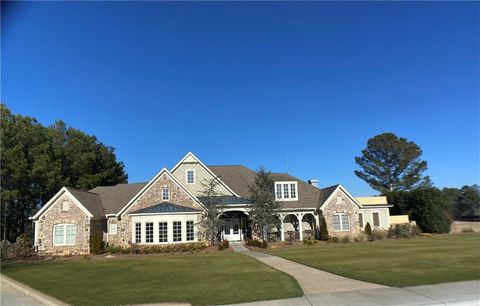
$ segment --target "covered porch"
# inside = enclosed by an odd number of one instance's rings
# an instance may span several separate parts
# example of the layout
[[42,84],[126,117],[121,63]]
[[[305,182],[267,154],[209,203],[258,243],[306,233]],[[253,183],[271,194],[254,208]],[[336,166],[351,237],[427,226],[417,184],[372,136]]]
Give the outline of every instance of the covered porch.
[[280,241],[306,240],[318,238],[317,233],[319,229],[319,219],[317,214],[313,211],[308,211],[304,212],[283,212],[279,215],[281,222]]

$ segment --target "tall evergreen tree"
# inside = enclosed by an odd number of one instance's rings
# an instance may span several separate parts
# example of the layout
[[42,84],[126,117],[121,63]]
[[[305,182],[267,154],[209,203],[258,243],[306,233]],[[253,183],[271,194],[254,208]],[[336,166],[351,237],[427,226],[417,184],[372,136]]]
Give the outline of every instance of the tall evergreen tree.
[[427,168],[427,162],[420,159],[422,151],[418,145],[404,138],[400,138],[392,133],[383,133],[368,140],[367,147],[362,152],[362,156],[355,157],[355,161],[359,165],[361,169],[355,171],[355,174],[370,185],[374,189],[384,194],[391,191],[406,190],[411,190],[418,187],[431,187],[432,184],[429,177],[421,175]]
[[274,188],[274,182],[271,178],[271,173],[261,166],[257,171],[253,184],[249,186],[250,199],[252,202],[250,214],[253,230],[262,240],[266,241],[270,231],[275,228],[280,228],[281,222],[278,215],[281,208],[281,203],[275,199]]
[[200,227],[205,238],[212,245],[216,245],[218,238],[218,233],[222,226],[223,222],[221,218],[219,218],[222,212],[221,202],[219,197],[220,195],[217,188],[220,183],[216,177],[211,179],[206,179],[201,182],[202,188],[201,194],[202,198],[202,202],[205,208],[202,218],[200,222]]
[[124,169],[123,163],[116,161],[114,149],[98,141],[94,136],[90,136],[59,121],[49,128],[43,126],[31,117],[12,114],[5,104],[0,104],[1,124],[0,128],[1,146],[1,204],[2,214],[0,232],[1,239],[13,241],[22,233],[32,233],[32,223],[28,219],[63,186],[75,187],[87,190],[99,185],[112,185],[128,181]]

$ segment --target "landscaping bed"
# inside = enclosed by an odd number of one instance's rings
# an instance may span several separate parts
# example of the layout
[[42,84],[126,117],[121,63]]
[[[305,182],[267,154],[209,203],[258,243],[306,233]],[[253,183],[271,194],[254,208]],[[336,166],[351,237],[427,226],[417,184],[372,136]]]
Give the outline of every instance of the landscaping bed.
[[263,250],[265,252],[316,268],[347,277],[376,283],[399,287],[480,279],[480,233],[464,234],[436,235],[429,237],[420,237],[408,239],[391,239],[369,242],[316,244],[312,246],[303,245],[299,247],[280,248]]
[[78,260],[54,260],[46,262],[34,261],[12,262],[2,264],[2,273],[33,288],[73,305],[114,305],[160,303],[190,303],[198,305],[226,304],[295,297],[303,295],[302,290],[294,278],[244,255],[232,252],[217,252],[209,254],[175,255],[126,255],[110,259],[95,257],[96,260],[75,258]]

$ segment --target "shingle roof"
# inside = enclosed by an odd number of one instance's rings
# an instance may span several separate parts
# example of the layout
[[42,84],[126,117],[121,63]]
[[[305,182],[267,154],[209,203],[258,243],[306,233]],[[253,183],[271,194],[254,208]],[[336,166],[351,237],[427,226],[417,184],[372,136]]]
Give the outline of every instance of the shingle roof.
[[195,212],[200,212],[200,210],[195,209],[166,202],[165,203],[161,203],[157,204],[144,208],[138,210],[131,213],[129,214],[149,214],[170,213]]
[[[250,200],[245,198],[232,196],[219,196],[215,198],[217,198],[219,202],[219,204],[226,205],[249,204],[251,202]],[[200,201],[200,202],[204,203],[208,201],[209,201],[208,197],[200,196],[201,197],[197,197]]]
[[105,214],[117,214],[145,185],[146,187],[147,182],[141,182],[143,183],[123,184],[118,184],[114,186],[100,186],[90,190],[90,192],[97,193],[101,201],[101,204],[104,208]]
[[69,187],[65,187],[95,218],[99,218],[104,217],[104,211],[99,195],[95,193],[84,191]]
[[244,198],[248,198],[249,194],[248,185],[253,183],[256,173],[250,169],[244,166],[240,165],[228,165],[224,166],[206,166],[225,183],[238,195]]

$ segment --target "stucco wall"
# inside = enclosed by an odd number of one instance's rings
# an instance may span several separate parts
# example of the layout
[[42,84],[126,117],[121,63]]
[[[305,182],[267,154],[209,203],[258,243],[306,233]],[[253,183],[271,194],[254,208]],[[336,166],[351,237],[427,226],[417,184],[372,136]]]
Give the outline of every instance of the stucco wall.
[[[191,162],[186,162],[181,164],[173,173],[174,176],[187,188],[196,196],[201,195],[201,193],[204,188],[201,183],[208,179],[212,179],[214,177],[209,173],[197,162],[189,161]],[[195,170],[195,179],[194,184],[187,184],[186,175],[187,170]],[[233,195],[223,186],[218,184],[217,192],[224,195]]]
[[120,245],[125,246],[132,242],[132,224],[130,215],[128,214],[137,210],[157,204],[162,203],[162,191],[164,187],[168,187],[170,192],[170,200],[167,201],[170,203],[201,210],[202,208],[178,185],[165,173],[156,180],[149,189],[144,192],[135,202],[135,203],[124,212],[119,220],[111,218],[107,221],[110,223],[117,223],[117,235],[108,235],[108,242],[112,245]]
[[[343,191],[339,189],[335,193],[331,199],[322,207],[322,211],[326,221],[329,234],[333,236],[338,236],[344,234],[354,234],[359,232],[358,216],[359,208]],[[338,213],[345,213],[349,215],[350,222],[350,226],[349,230],[341,231],[334,231],[332,224],[332,216]],[[337,204],[337,197],[341,197],[341,201]]]
[[[390,221],[389,208],[367,208],[364,206],[360,211],[363,215],[363,226],[365,226],[367,222],[371,225],[372,229],[376,228],[383,229],[388,229],[390,226]],[[378,226],[374,226],[373,219],[373,212],[377,212],[379,213],[379,217],[380,225]]]
[[[40,253],[49,254],[57,254],[61,255],[72,254],[88,254],[90,251],[90,219],[74,202],[66,193],[58,198],[40,219],[37,223],[38,229],[37,245]],[[57,246],[53,245],[53,229],[56,224],[76,224],[76,238],[75,245],[63,246]],[[69,207],[68,211],[62,211],[62,204],[65,200],[69,203]]]

